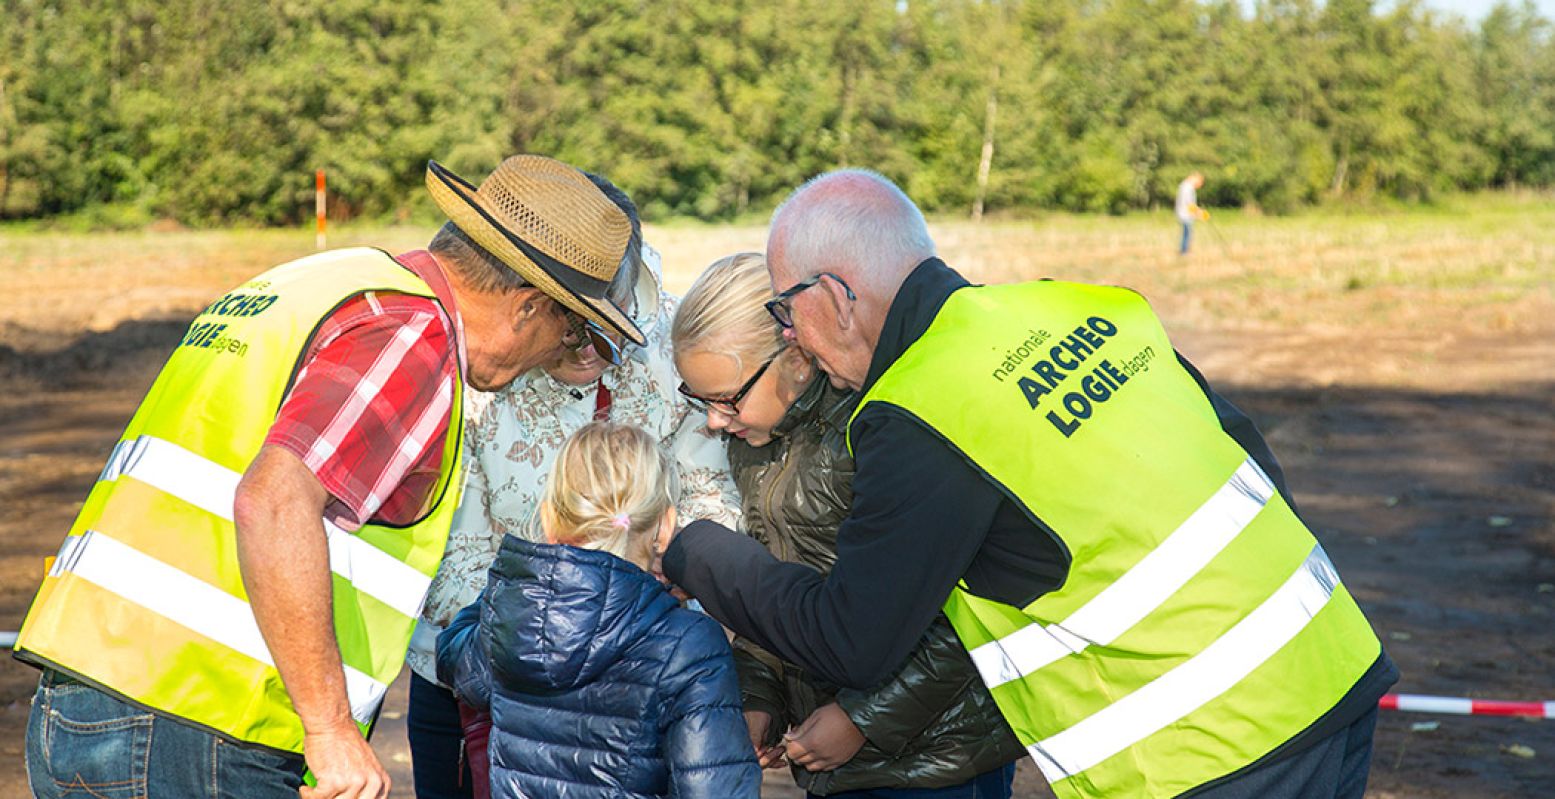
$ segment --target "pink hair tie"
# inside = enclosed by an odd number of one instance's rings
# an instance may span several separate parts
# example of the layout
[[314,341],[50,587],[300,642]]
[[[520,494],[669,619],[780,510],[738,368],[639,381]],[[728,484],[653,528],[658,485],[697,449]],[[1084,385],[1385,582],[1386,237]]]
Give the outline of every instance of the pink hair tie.
[[624,513],[620,513],[610,518],[612,526],[624,530],[629,528],[630,524],[630,520],[628,514]]

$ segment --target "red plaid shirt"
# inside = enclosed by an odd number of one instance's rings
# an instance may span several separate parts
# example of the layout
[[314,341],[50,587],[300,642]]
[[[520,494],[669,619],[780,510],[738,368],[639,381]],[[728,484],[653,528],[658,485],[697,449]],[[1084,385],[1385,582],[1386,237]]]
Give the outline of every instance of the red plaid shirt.
[[443,448],[463,349],[457,314],[447,280],[430,252],[412,251],[395,259],[430,285],[443,307],[427,298],[396,293],[369,292],[349,300],[323,320],[304,358],[302,367],[264,442],[294,452],[318,478],[332,498],[325,508],[325,517],[346,530],[355,530],[369,520],[402,526],[424,516],[440,472]]

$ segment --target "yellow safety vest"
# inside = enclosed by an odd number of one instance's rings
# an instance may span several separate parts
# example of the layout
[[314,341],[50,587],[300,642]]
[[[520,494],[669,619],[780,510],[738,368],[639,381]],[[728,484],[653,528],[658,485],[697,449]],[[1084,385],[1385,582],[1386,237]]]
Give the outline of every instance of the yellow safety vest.
[[[428,285],[382,251],[360,248],[322,253],[273,268],[216,300],[195,319],[127,427],[53,562],[24,622],[16,649],[22,659],[61,670],[137,704],[166,713],[232,739],[290,752],[302,752],[303,730],[249,606],[236,555],[233,503],[237,483],[259,450],[321,320],[348,299],[374,290],[436,298]],[[397,675],[428,586],[441,560],[460,489],[461,384],[454,380],[439,482],[420,521],[403,528],[369,524],[350,534],[323,520],[333,575],[334,620],[353,715],[364,728],[375,717],[388,686]]]
[[1337,704],[1380,655],[1380,644],[1316,541],[1249,455],[1223,431],[1203,391],[1179,362],[1159,322],[1143,299],[1128,290],[1054,282],[967,288],[952,293],[926,332],[873,385],[858,408],[882,401],[903,409],[948,442],[1031,516],[1052,529],[1072,559],[1064,585],[1019,609],[955,589],[944,606],[947,614],[1009,723],[1060,797],[1175,796],[1250,765],[1305,729]]

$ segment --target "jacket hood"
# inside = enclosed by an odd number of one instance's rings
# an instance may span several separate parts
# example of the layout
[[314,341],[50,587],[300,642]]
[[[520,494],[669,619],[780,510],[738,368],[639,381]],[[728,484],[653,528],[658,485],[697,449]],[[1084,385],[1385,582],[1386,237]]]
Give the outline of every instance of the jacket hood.
[[665,321],[661,312],[663,283],[662,274],[662,257],[656,249],[644,243],[642,247],[643,268],[640,270],[634,290],[637,309],[633,321],[646,332],[651,329],[657,335],[667,335],[668,330],[659,330],[659,325]]
[[529,542],[511,535],[506,537],[490,572],[488,589],[481,610],[484,645],[495,675],[503,682],[535,693],[568,690],[593,682],[659,619],[678,605],[669,593],[649,573],[613,555],[569,546]]

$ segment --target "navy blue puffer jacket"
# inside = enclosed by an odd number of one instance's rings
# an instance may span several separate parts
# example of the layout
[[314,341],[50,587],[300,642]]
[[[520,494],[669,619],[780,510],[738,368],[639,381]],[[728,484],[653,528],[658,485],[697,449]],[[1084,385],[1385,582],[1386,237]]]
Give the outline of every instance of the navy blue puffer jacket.
[[761,776],[750,745],[730,650],[720,626],[706,615],[683,609],[648,573],[612,555],[567,546],[536,544],[508,535],[491,569],[487,589],[478,603],[464,609],[437,641],[439,677],[470,705],[491,710],[493,724],[490,745],[492,796],[518,799],[624,799],[628,797],[677,797],[681,799],[757,799]]

